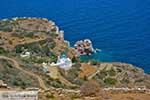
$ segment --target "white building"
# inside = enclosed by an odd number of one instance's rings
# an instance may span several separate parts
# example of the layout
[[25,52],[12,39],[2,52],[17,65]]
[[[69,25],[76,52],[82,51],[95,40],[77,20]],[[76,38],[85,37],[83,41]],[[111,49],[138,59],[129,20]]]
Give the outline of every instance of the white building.
[[57,62],[58,63],[52,63],[49,65],[54,66],[59,66],[61,68],[66,69],[64,70],[68,70],[72,67],[72,63],[71,59],[66,57],[66,55],[62,55],[61,58],[59,55]]

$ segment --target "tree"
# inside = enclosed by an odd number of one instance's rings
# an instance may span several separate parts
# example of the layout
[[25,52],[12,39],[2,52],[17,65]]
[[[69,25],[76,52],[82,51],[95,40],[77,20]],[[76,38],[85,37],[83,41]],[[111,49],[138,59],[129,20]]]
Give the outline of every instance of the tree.
[[73,55],[72,62],[74,63],[78,62],[78,58],[74,56]]
[[82,95],[87,96],[97,96],[100,92],[100,87],[99,83],[96,82],[96,81],[90,80],[92,81],[89,81],[83,84],[80,88]]

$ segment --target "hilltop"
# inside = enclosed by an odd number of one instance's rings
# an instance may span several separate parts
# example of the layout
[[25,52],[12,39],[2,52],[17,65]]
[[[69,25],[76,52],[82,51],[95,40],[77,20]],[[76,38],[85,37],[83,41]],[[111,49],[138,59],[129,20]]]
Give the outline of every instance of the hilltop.
[[[61,94],[65,97],[66,94],[61,92],[63,88],[63,90],[67,89],[73,91],[79,91],[81,86],[88,82],[93,80],[100,85],[100,88],[103,89],[112,87],[117,88],[132,88],[136,89],[139,88],[150,89],[150,75],[145,74],[143,70],[137,67],[130,64],[116,62],[112,63],[104,62],[100,62],[92,60],[85,62],[81,62],[78,56],[77,52],[80,48],[80,45],[77,51],[75,48],[71,48],[69,44],[64,38],[64,34],[62,30],[59,30],[59,27],[52,21],[42,18],[14,18],[12,19],[8,19],[0,20],[0,79],[12,89],[18,89],[38,88],[44,91],[46,91],[44,96],[42,99],[45,100],[45,96],[50,97],[54,97],[51,95],[46,95],[47,92],[53,94],[56,96]],[[57,66],[51,66],[51,63],[55,63],[58,61],[58,57],[62,54],[65,54],[72,62],[72,66],[70,69],[66,70]],[[75,95],[68,93],[66,93],[74,98],[78,98],[82,95]],[[90,41],[89,49],[93,48]],[[91,54],[95,51],[92,49],[89,54]],[[46,64],[46,67],[43,67],[43,63]],[[141,95],[146,95],[145,92]],[[99,99],[92,99],[95,100],[101,100]],[[88,51],[84,49],[83,51]],[[86,99],[89,100],[91,99]],[[103,99],[106,100],[108,99]]]

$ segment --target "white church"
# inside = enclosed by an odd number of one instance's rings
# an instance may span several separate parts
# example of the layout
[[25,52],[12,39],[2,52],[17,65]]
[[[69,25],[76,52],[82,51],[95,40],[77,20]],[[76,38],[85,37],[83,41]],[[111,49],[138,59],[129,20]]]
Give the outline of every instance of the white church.
[[65,54],[64,54],[60,56],[59,55],[57,62],[58,63],[54,63],[54,62],[49,65],[53,66],[58,66],[63,69],[68,70],[72,67],[72,62],[70,58],[67,58]]

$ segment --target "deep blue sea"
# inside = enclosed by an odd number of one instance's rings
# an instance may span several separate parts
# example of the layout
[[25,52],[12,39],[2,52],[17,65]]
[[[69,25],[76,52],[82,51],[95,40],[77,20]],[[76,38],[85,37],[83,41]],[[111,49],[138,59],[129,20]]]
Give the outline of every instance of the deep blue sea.
[[49,19],[55,21],[60,28],[65,31],[65,39],[69,41],[72,45],[78,40],[88,38],[92,40],[95,48],[99,48],[103,51],[90,57],[90,59],[96,59],[102,61],[108,61],[112,62],[113,61],[130,63],[143,68],[146,72],[150,72],[150,0],[0,0],[0,19],[6,18],[10,18],[18,16],[19,17],[44,17]]

